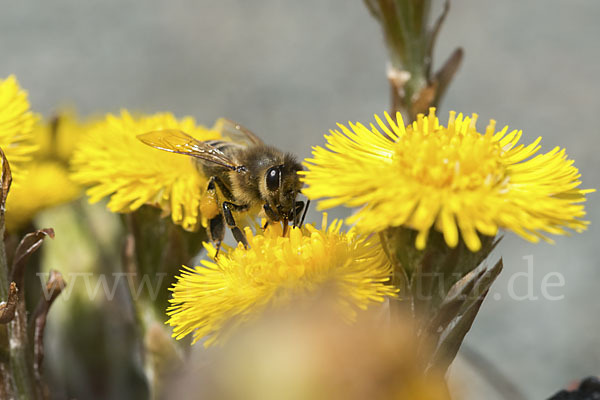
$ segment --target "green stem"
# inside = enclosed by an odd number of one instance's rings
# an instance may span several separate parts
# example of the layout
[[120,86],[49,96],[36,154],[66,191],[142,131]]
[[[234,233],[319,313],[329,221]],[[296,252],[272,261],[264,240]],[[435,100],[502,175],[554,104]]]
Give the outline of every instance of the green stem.
[[388,78],[390,82],[392,110],[401,112],[408,123],[414,121],[419,113],[426,113],[429,107],[437,105],[448,86],[462,59],[462,50],[457,49],[439,71],[433,74],[431,70],[433,47],[436,39],[449,8],[449,0],[445,2],[443,11],[434,24],[430,27],[429,23],[431,8],[431,0],[363,0],[371,13],[381,24],[391,65],[388,71]]
[[28,353],[28,349],[27,326],[25,304],[23,298],[21,298],[17,307],[14,320],[10,322],[9,327],[10,364],[18,400],[23,400],[36,399],[37,397],[33,390],[34,386],[33,373],[31,359]]
[[389,230],[380,232],[380,242],[385,253],[393,268],[392,279],[392,285],[398,289],[399,293],[397,298],[390,299],[390,310],[392,319],[400,320],[408,315],[412,316],[412,295],[410,289],[410,281],[402,262],[397,255],[395,245],[393,238],[390,234]]
[[5,231],[4,216],[4,212],[0,210],[0,301],[7,301],[8,295],[8,290],[10,282],[9,279],[9,272],[5,246],[4,239]]

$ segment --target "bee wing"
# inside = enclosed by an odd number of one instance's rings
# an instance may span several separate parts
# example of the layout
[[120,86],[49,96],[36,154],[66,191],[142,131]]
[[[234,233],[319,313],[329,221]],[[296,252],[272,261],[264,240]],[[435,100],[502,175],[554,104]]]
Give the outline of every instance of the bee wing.
[[200,141],[179,130],[171,129],[152,131],[144,134],[138,135],[137,138],[144,143],[152,147],[169,152],[187,155],[209,162],[217,164],[232,170],[236,170],[241,167],[237,162],[209,142]]
[[265,143],[258,136],[240,124],[226,118],[219,118],[214,125],[214,129],[220,132],[223,137],[237,143],[248,145],[262,145]]

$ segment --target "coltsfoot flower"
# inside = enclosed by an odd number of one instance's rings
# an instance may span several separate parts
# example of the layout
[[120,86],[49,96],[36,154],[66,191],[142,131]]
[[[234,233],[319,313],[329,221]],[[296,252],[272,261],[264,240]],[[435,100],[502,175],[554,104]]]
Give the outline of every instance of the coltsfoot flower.
[[[271,225],[262,233],[253,234],[251,228],[244,229],[250,246],[246,251],[241,244],[236,248],[225,248],[214,261],[202,261],[202,265],[194,268],[185,267],[172,290],[173,296],[167,313],[170,317],[168,324],[174,327],[173,336],[179,339],[193,332],[193,343],[206,336],[206,347],[226,337],[238,326],[260,316],[263,312],[324,291],[334,300],[343,317],[352,320],[359,309],[365,309],[371,304],[383,302],[386,296],[394,296],[397,290],[389,285],[391,267],[379,244],[377,236],[360,236],[352,229],[347,233],[340,232],[341,221],[335,221],[328,227],[325,215],[322,228],[318,230],[311,225],[291,229],[284,238],[280,224]],[[216,250],[212,245],[206,244],[209,254],[214,257]]]
[[74,109],[64,109],[59,111],[49,119],[42,121],[35,126],[33,135],[35,141],[40,147],[35,155],[35,159],[49,159],[58,161],[65,164],[69,162],[77,144],[79,143],[80,139],[96,125],[103,121],[99,118],[94,116],[86,118],[80,118],[77,114]]
[[32,136],[38,148],[33,154],[33,159],[22,164],[22,167],[26,174],[25,184],[13,186],[7,200],[6,226],[9,231],[15,231],[34,219],[39,212],[72,201],[81,194],[81,187],[70,179],[68,169],[68,161],[72,154],[75,143],[97,120],[91,119],[81,122],[73,111],[60,112],[50,120],[41,120],[34,126]]
[[441,125],[432,107],[428,116],[420,115],[414,123],[405,127],[400,114],[394,120],[386,113],[386,122],[375,116],[379,128],[371,124],[369,129],[360,123],[350,124],[350,129],[341,124],[326,137],[326,148],[314,147],[313,159],[307,159],[304,180],[307,186],[303,191],[310,199],[327,198],[319,202],[320,210],[340,205],[361,208],[346,221],[355,224],[361,231],[376,232],[391,227],[404,226],[418,231],[416,247],[423,250],[431,227],[443,233],[446,243],[451,247],[458,245],[459,231],[468,249],[478,251],[481,245],[478,233],[494,236],[500,227],[510,230],[530,241],[537,242],[540,238],[551,241],[545,234],[567,234],[566,227],[579,232],[585,229],[587,223],[578,219],[585,215],[584,208],[585,194],[594,191],[578,189],[580,173],[562,149],[557,147],[545,154],[539,154],[541,136],[529,145],[517,145],[523,132],[506,128],[496,131],[496,122],[491,120],[483,134],[476,130],[477,114],[469,118],[451,111],[447,126]]
[[55,161],[34,162],[27,166],[26,184],[18,185],[12,187],[7,200],[6,224],[7,230],[13,232],[20,228],[33,219],[38,212],[73,200],[80,195],[80,187],[72,182],[65,166]]
[[90,187],[86,192],[90,197],[90,202],[94,203],[105,197],[110,197],[108,208],[114,212],[131,212],[146,204],[154,205],[171,214],[172,221],[188,230],[197,230],[201,221],[199,210],[200,200],[206,188],[207,178],[198,172],[190,158],[158,150],[144,144],[138,140],[135,136],[151,131],[165,129],[178,129],[202,141],[221,138],[220,133],[197,125],[192,117],[187,117],[179,120],[169,113],[135,117],[123,110],[120,116],[108,115],[105,122],[95,125],[77,147],[73,156],[71,164],[74,171],[72,176],[75,181]]
[[32,133],[35,122],[37,118],[30,110],[30,106],[27,98],[27,93],[21,89],[15,77],[11,75],[5,80],[0,79],[0,146],[10,164],[14,183],[19,186],[24,178],[22,168],[23,163],[31,160],[32,154],[37,148],[32,139]]

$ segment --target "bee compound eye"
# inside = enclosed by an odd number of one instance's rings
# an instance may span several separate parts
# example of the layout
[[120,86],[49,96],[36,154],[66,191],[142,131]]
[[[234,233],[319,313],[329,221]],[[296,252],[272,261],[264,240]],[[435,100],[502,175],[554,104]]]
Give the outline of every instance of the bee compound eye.
[[279,188],[280,176],[280,171],[278,167],[272,167],[267,170],[266,177],[266,185],[268,190],[270,191],[274,191],[278,189]]

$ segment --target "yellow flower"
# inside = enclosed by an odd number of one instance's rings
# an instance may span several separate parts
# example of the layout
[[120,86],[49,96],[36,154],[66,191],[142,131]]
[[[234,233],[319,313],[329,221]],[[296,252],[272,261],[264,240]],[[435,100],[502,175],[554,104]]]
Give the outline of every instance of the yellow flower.
[[40,148],[36,155],[36,159],[40,158],[57,160],[64,163],[68,163],[80,138],[93,127],[100,122],[97,118],[91,118],[81,121],[73,110],[68,109],[59,112],[49,120],[36,124],[33,135]]
[[54,118],[48,121],[38,121],[33,128],[32,138],[39,147],[33,154],[33,159],[21,165],[27,176],[22,185],[13,186],[7,200],[7,209],[6,222],[8,231],[16,231],[32,220],[41,211],[73,200],[79,196],[81,188],[69,178],[67,166],[68,161],[78,140],[95,122],[94,120],[80,122],[73,111],[59,112]]
[[379,129],[371,124],[370,129],[359,123],[350,124],[350,129],[338,123],[342,132],[335,130],[327,138],[327,150],[321,147],[314,148],[312,159],[307,160],[304,180],[307,185],[303,192],[311,199],[324,198],[319,205],[320,209],[341,205],[361,208],[346,221],[355,224],[362,230],[374,232],[397,226],[404,226],[418,231],[416,247],[423,250],[430,229],[434,227],[443,234],[446,242],[451,248],[458,244],[458,230],[469,249],[476,252],[481,245],[477,232],[492,236],[501,228],[506,228],[533,242],[543,239],[550,241],[543,233],[566,234],[565,227],[580,232],[588,223],[577,219],[584,216],[585,194],[594,190],[578,190],[580,174],[567,157],[564,149],[555,148],[547,153],[534,156],[540,148],[540,137],[527,146],[517,144],[523,132],[515,130],[508,132],[508,126],[496,132],[495,121],[491,121],[483,134],[476,131],[476,114],[469,118],[451,111],[447,127],[441,125],[432,108],[428,116],[419,115],[416,121],[405,128],[400,113],[395,121],[386,113],[387,124],[375,115]]
[[[346,233],[340,232],[341,221],[332,223],[328,228],[325,214],[321,231],[307,224],[302,229],[292,228],[284,238],[280,224],[271,225],[262,233],[254,235],[249,227],[245,229],[249,245],[248,251],[240,245],[220,254],[214,262],[202,261],[202,266],[194,268],[185,267],[173,288],[172,306],[168,308],[169,324],[174,327],[173,336],[179,339],[193,332],[193,343],[207,336],[206,346],[213,344],[229,334],[239,325],[258,317],[269,308],[285,306],[295,299],[316,294],[325,290],[333,296],[343,316],[351,320],[356,316],[357,309],[366,309],[369,304],[384,301],[385,296],[393,296],[397,290],[387,284],[391,274],[391,267],[375,236],[360,236],[353,229]],[[216,250],[207,244],[208,253],[214,257]]]
[[163,129],[178,129],[200,140],[220,139],[220,133],[196,125],[194,119],[189,117],[178,120],[170,113],[161,113],[149,116],[134,117],[126,111],[122,111],[121,116],[108,115],[104,123],[94,126],[77,147],[72,158],[73,179],[77,182],[91,187],[86,191],[92,204],[109,195],[108,208],[114,212],[131,212],[146,204],[154,205],[170,213],[173,221],[189,230],[196,230],[199,224],[199,206],[201,197],[206,188],[207,179],[198,172],[192,160],[188,157],[155,149],[144,144],[137,139],[137,135],[151,131]]
[[77,198],[80,192],[80,188],[71,181],[65,166],[55,161],[35,162],[28,166],[26,183],[21,185],[13,186],[10,191],[7,200],[6,223],[7,230],[13,232],[20,228],[28,222],[39,212],[45,209],[65,203]]
[[176,384],[168,388],[169,399],[188,399],[193,392],[193,399],[218,399],[241,400],[253,399],[320,400],[450,400],[443,373],[437,365],[430,363],[426,357],[431,347],[427,335],[416,336],[418,325],[407,315],[397,315],[391,321],[379,312],[365,313],[351,326],[341,321],[333,310],[318,301],[309,309],[290,308],[269,313],[233,336],[224,347],[203,354],[203,365],[198,365],[197,357],[191,357],[178,374]]
[[30,106],[27,97],[27,93],[20,88],[16,79],[14,76],[10,76],[4,80],[0,80],[0,147],[4,152],[6,157],[10,164],[13,177],[13,182],[18,185],[22,182],[23,176],[21,168],[23,163],[31,159],[31,154],[38,148],[33,144],[32,137],[32,131],[36,118],[30,110]]

